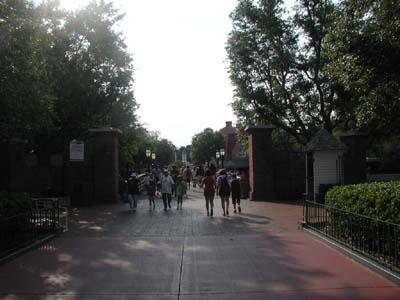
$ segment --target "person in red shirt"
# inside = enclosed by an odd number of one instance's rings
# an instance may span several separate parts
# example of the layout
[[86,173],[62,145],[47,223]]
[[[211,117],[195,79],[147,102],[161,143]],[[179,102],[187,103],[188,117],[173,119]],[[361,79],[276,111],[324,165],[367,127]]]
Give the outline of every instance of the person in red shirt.
[[[216,187],[216,183],[214,178],[211,174],[210,170],[205,171],[205,176],[202,181],[202,186],[204,190],[205,201],[206,201],[207,216],[213,216],[213,209],[214,203],[213,203],[215,192]],[[212,208],[211,209],[211,210],[208,209]]]

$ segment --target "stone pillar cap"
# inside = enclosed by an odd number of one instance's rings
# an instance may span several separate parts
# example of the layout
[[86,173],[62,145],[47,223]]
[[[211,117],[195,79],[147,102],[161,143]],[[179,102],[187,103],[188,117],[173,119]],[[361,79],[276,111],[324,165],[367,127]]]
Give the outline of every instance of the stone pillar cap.
[[364,132],[359,131],[359,130],[352,129],[344,132],[340,135],[341,137],[354,136],[368,136],[368,134]]
[[271,130],[277,128],[273,125],[258,125],[254,126],[251,126],[247,127],[245,131],[248,133],[252,131],[263,130]]
[[121,130],[115,128],[109,127],[98,127],[100,128],[95,128],[87,130],[91,133],[113,133],[122,134]]

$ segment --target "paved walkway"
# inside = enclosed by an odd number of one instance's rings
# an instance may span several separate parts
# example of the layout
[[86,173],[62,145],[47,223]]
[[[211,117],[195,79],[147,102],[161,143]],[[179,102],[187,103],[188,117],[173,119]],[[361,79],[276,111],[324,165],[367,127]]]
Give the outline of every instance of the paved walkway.
[[300,205],[243,201],[243,211],[241,215],[231,213],[230,217],[223,217],[218,198],[213,218],[205,215],[204,202],[200,191],[192,191],[182,210],[176,210],[176,201],[170,211],[164,213],[161,200],[157,200],[157,211],[149,213],[147,200],[140,201],[137,212],[129,212],[124,204],[85,208],[70,209],[70,231],[44,245],[0,266],[0,299],[14,300],[27,299],[93,300],[98,299],[244,299],[330,299],[359,299],[365,300],[400,299],[400,288],[386,279],[355,262],[307,234],[297,229],[297,223],[302,214]]

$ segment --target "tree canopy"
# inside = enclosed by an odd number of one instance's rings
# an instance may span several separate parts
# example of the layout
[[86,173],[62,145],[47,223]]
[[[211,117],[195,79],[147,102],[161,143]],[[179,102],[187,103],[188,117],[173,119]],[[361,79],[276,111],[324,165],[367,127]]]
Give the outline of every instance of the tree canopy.
[[46,62],[46,57],[45,53],[47,37],[42,24],[32,3],[25,1],[13,1],[9,0],[0,2],[0,139],[8,139],[14,137],[30,138],[42,132],[47,132],[52,128],[54,116],[54,96],[51,89],[51,79],[49,75],[49,66]]
[[237,6],[231,15],[233,29],[228,37],[227,48],[230,76],[235,89],[235,97],[232,105],[238,120],[238,127],[242,128],[259,123],[273,124],[301,145],[309,141],[316,129],[323,127],[329,131],[345,129],[348,120],[356,120],[359,127],[366,130],[372,138],[389,133],[398,135],[400,106],[399,72],[398,67],[400,59],[400,23],[398,17],[400,13],[400,5],[399,1],[373,0],[364,1],[350,0],[335,1],[325,0],[298,0],[292,14],[285,10],[283,0],[239,0]]
[[232,107],[238,118],[239,124],[252,125],[259,123],[269,123],[285,131],[302,144],[308,141],[317,127],[324,127],[330,131],[334,128],[338,121],[334,111],[338,96],[335,89],[329,82],[323,69],[327,61],[324,51],[324,44],[327,33],[332,27],[333,4],[329,1],[315,0],[303,0],[299,1],[293,17],[288,17],[283,5],[283,1],[277,0],[240,0],[236,8],[231,15],[233,23],[233,29],[229,36],[227,48],[230,65],[230,76],[235,88],[235,99]]
[[63,136],[67,139],[78,138],[90,127],[109,126],[125,129],[136,125],[135,109],[137,107],[133,93],[132,84],[133,68],[131,56],[127,51],[122,35],[114,29],[116,23],[123,17],[112,5],[103,1],[94,1],[80,10],[72,12],[65,12],[58,7],[56,2],[44,2],[36,7],[28,0],[2,1],[0,8],[0,36],[2,41],[0,51],[1,114],[0,119],[2,129],[0,133],[3,138],[17,137],[31,139],[37,135],[47,133],[55,137]]
[[383,136],[400,133],[400,72],[398,67],[400,63],[400,5],[399,1],[373,0],[363,1],[345,0],[338,5],[335,16],[335,26],[328,36],[327,50],[331,60],[326,67],[332,81],[341,86],[346,94],[346,102],[340,108],[340,112],[357,121],[358,125],[374,135]]
[[216,151],[224,146],[224,138],[222,134],[218,131],[214,131],[210,128],[206,128],[201,132],[193,136],[192,140],[191,149],[191,159],[194,164],[202,164],[205,162],[209,162],[213,158],[215,158]]
[[56,60],[52,65],[52,74],[54,81],[54,89],[57,99],[55,107],[58,128],[68,135],[78,135],[90,127],[97,126],[109,126],[118,128],[124,131],[135,125],[137,121],[135,114],[136,104],[132,89],[133,70],[132,59],[126,48],[124,41],[120,32],[115,31],[114,26],[123,16],[113,7],[111,2],[107,4],[103,1],[91,3],[82,9],[66,15],[62,31],[55,33],[56,39],[52,48],[51,57]]
[[84,139],[88,129],[98,127],[113,127],[121,130],[120,147],[120,160],[139,163],[145,161],[145,149],[154,149],[163,163],[173,159],[172,143],[147,130],[139,123],[136,115],[137,105],[134,95],[133,86],[134,70],[132,56],[128,51],[122,34],[117,26],[124,16],[112,4],[102,0],[90,2],[87,6],[75,11],[65,11],[59,7],[58,1],[44,1],[40,3],[27,0],[6,0],[0,2],[0,141],[15,138],[27,139],[40,148],[53,147],[49,151],[63,151],[71,139]]

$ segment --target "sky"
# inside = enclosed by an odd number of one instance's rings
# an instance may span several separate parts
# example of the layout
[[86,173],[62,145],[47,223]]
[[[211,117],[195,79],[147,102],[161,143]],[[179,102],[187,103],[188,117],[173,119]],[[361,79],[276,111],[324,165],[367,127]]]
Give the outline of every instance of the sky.
[[[128,48],[133,57],[135,70],[134,81],[134,89],[136,100],[140,106],[137,112],[141,122],[149,130],[159,132],[161,137],[169,140],[178,147],[190,144],[193,135],[209,127],[217,131],[225,126],[225,121],[236,122],[230,105],[233,100],[233,88],[229,79],[227,57],[225,46],[228,35],[232,27],[229,15],[236,5],[236,0],[154,0],[150,1],[140,0],[114,0],[114,5],[126,14],[119,27],[125,37]],[[89,1],[76,0],[61,0],[62,6],[68,9],[80,8]]]
[[[134,59],[134,89],[136,100],[140,106],[137,112],[141,122],[149,130],[159,132],[161,137],[170,140],[177,147],[189,145],[193,136],[208,127],[218,130],[225,126],[225,121],[236,121],[230,104],[233,100],[233,88],[229,79],[226,47],[227,37],[232,28],[232,24],[229,15],[237,4],[236,0],[114,0],[114,5],[126,14],[120,25],[120,29],[125,37],[128,48]],[[61,5],[68,9],[75,9],[87,4],[88,0],[61,0]]]

